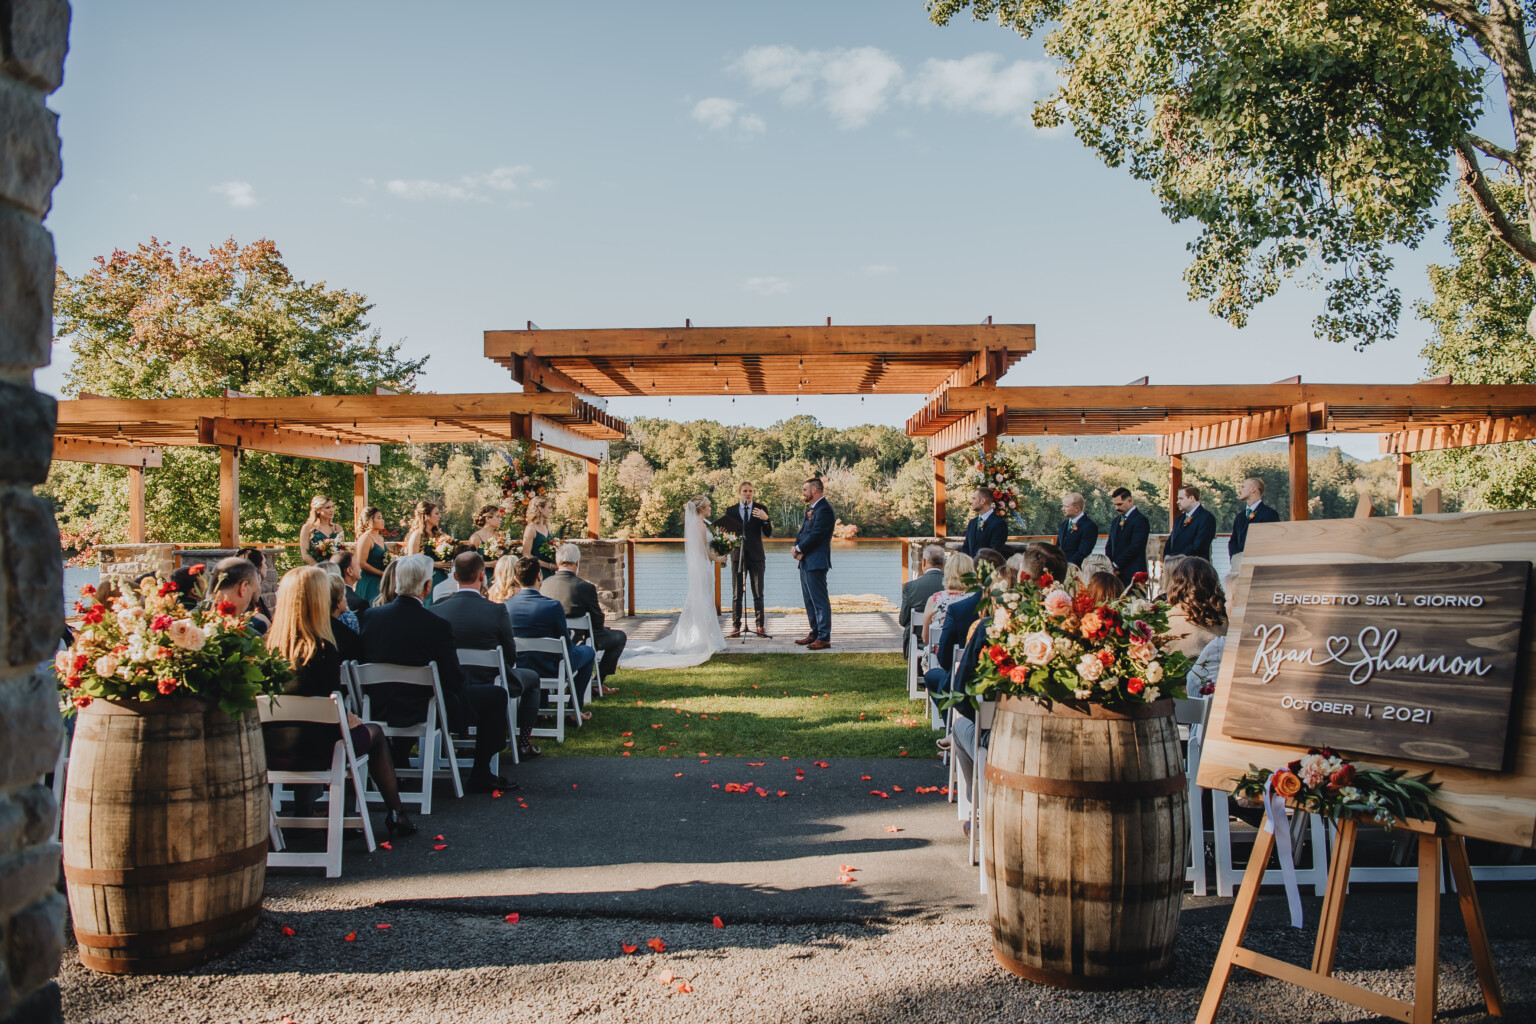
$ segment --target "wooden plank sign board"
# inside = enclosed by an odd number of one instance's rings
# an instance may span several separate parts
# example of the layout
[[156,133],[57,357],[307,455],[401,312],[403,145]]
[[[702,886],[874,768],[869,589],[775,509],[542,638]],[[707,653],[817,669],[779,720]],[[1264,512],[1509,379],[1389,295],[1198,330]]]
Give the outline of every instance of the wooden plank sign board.
[[[1252,527],[1233,593],[1228,635],[1199,769],[1199,785],[1228,791],[1250,766],[1279,767],[1316,745],[1330,744],[1361,764],[1431,773],[1456,835],[1536,848],[1536,601],[1524,600],[1536,549],[1536,510],[1442,515],[1283,522]],[[1355,686],[1348,678],[1360,660],[1361,632],[1374,627],[1382,631],[1363,638],[1376,652],[1369,681]],[[1255,630],[1284,624],[1284,635],[1267,659],[1257,656],[1265,635]],[[1343,604],[1275,602],[1275,594],[1346,598]],[[1379,651],[1387,630],[1399,630],[1389,652]],[[1351,711],[1319,709],[1310,701],[1354,706]],[[1267,685],[1256,680],[1276,664],[1280,667]]]
[[1248,581],[1245,620],[1229,690],[1223,731],[1229,736],[1311,746],[1331,746],[1355,756],[1375,755],[1501,771],[1506,763],[1506,742],[1531,565],[1525,561],[1255,566]]

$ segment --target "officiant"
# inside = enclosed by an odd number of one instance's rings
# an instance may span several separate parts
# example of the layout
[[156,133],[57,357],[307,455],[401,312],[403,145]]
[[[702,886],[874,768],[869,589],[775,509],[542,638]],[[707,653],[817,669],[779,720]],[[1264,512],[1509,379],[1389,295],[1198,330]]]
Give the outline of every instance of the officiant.
[[763,538],[771,535],[771,522],[765,506],[753,501],[754,489],[752,483],[741,483],[737,503],[728,507],[714,525],[717,530],[735,535],[739,540],[731,555],[733,590],[733,630],[727,638],[735,638],[742,635],[746,587],[750,584],[756,619],[756,635],[767,638],[764,602],[764,575],[765,563]]

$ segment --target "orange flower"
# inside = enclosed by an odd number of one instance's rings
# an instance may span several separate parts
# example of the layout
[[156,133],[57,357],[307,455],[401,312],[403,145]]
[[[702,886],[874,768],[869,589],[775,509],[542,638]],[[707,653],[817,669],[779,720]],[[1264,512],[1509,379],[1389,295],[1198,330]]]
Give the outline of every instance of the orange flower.
[[1274,773],[1272,777],[1272,787],[1274,792],[1283,797],[1289,798],[1298,794],[1302,788],[1301,779],[1288,771],[1282,770]]

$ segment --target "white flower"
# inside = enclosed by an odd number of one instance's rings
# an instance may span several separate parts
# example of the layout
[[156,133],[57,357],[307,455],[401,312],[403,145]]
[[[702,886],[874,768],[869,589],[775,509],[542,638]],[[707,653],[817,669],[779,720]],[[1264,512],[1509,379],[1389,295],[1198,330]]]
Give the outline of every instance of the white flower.
[[1153,684],[1160,682],[1164,677],[1164,671],[1160,663],[1153,659],[1146,664],[1143,671],[1146,682]]
[[1081,678],[1090,683],[1100,679],[1104,672],[1102,662],[1094,654],[1085,654],[1076,665],[1076,671]]
[[62,650],[56,653],[55,662],[55,668],[58,673],[65,674],[69,672],[72,661],[72,656],[69,650]]
[[1143,698],[1149,703],[1157,700],[1160,696],[1160,689],[1155,686],[1147,686],[1143,692]]
[[1068,638],[1064,637],[1056,637],[1054,640],[1055,652],[1058,657],[1067,658],[1076,651],[1074,643]]
[[206,641],[206,634],[189,619],[175,620],[166,632],[176,646],[186,650],[197,651],[203,647]]
[[1344,786],[1339,791],[1339,795],[1340,799],[1347,803],[1355,803],[1359,801],[1360,797],[1360,792],[1356,787],[1350,786]]
[[94,668],[97,674],[104,678],[110,678],[118,669],[121,661],[115,654],[107,654],[98,658],[94,664]]
[[1111,691],[1116,690],[1120,683],[1120,679],[1114,675],[1106,674],[1099,681],[1100,688],[1106,691]]
[[1053,640],[1049,635],[1043,632],[1035,632],[1024,637],[1023,648],[1024,661],[1033,665],[1043,665],[1050,661],[1055,652]]
[[995,610],[993,620],[993,626],[996,631],[1001,632],[1008,630],[1011,624],[1011,615],[1007,608],[1000,607]]
[[1125,611],[1128,618],[1140,618],[1152,611],[1152,603],[1142,598],[1137,598],[1130,603]]
[[1053,617],[1063,617],[1072,611],[1072,598],[1062,589],[1053,589],[1044,597],[1043,606],[1046,613]]
[[1129,655],[1132,660],[1145,665],[1152,662],[1158,652],[1150,643],[1137,643],[1133,640],[1129,649]]
[[1087,688],[1085,689],[1078,689],[1074,690],[1074,697],[1079,700],[1085,700],[1091,697],[1093,692],[1091,688]]

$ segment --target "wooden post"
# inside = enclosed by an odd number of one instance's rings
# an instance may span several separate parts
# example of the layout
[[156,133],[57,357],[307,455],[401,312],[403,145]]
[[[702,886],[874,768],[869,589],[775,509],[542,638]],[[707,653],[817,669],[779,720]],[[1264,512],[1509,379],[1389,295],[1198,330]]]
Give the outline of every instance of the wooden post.
[[1309,435],[1305,432],[1289,433],[1289,458],[1290,518],[1294,521],[1303,521],[1309,519],[1308,508],[1309,487],[1308,478],[1307,445]]
[[239,471],[240,457],[238,449],[231,446],[220,446],[219,494],[220,510],[220,546],[226,549],[237,549],[240,545],[239,527],[240,507],[239,484]]
[[354,465],[354,484],[353,493],[354,507],[353,526],[355,530],[368,503],[368,471],[366,465]]
[[1171,533],[1178,514],[1178,495],[1183,483],[1183,456],[1179,454],[1169,456],[1169,532]]
[[599,463],[595,460],[587,460],[587,539],[598,539],[601,534],[599,488],[600,483],[599,472]]
[[141,544],[146,540],[145,489],[144,468],[140,466],[128,466],[128,506],[129,512],[128,539],[130,543]]
[[636,615],[635,592],[635,570],[636,554],[635,542],[632,538],[626,540],[626,553],[627,569],[626,573],[627,587],[627,612],[628,616]]
[[901,548],[901,558],[902,580],[903,586],[911,580],[910,569],[910,542],[908,538],[903,538]]
[[1398,453],[1398,515],[1414,515],[1412,472],[1412,455],[1407,453]]
[[1442,510],[1441,491],[1439,487],[1431,487],[1426,489],[1420,501],[1421,514],[1427,515],[1440,514]]
[[934,460],[934,508],[933,535],[940,538],[947,537],[946,480],[946,458],[937,456]]

